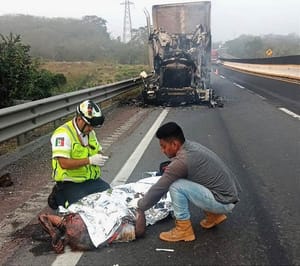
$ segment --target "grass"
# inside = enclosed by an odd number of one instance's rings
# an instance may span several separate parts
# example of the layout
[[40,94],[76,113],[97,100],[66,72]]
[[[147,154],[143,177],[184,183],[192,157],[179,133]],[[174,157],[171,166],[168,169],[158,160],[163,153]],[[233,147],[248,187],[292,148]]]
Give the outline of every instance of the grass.
[[109,63],[85,62],[46,62],[41,65],[41,68],[51,71],[53,73],[60,73],[64,74],[67,79],[67,84],[60,88],[56,88],[53,92],[54,95],[66,92],[70,92],[84,88],[94,87],[132,78],[139,76],[140,72],[144,70],[148,72],[150,71],[149,66],[143,65],[124,65]]

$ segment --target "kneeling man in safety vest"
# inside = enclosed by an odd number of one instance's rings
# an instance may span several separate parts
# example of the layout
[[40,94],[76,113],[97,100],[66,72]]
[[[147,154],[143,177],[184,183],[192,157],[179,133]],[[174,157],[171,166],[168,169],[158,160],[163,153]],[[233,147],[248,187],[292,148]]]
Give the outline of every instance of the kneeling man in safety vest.
[[90,100],[86,100],[79,105],[76,110],[76,116],[71,120],[67,122],[55,130],[51,138],[52,150],[52,158],[53,178],[56,183],[48,199],[48,204],[52,209],[56,209],[60,206],[67,208],[69,205],[90,194],[104,191],[111,186],[101,178],[101,168],[108,157],[100,154],[102,148],[97,139],[94,128],[102,125],[104,121],[104,116],[99,106]]

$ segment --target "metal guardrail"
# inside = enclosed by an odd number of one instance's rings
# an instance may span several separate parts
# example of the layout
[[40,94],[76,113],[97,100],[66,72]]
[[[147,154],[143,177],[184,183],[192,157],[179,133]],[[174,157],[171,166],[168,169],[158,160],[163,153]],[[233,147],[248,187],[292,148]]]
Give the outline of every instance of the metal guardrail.
[[84,100],[91,99],[98,103],[100,103],[113,98],[141,84],[143,80],[140,78],[134,78],[123,81],[106,85],[89,88],[73,92],[67,93],[22,104],[6,108],[0,109],[0,143],[7,140],[18,136],[18,142],[21,144],[24,134],[47,123],[54,121],[74,113],[77,105]]
[[220,61],[223,66],[231,69],[243,71],[250,73],[258,74],[280,78],[285,80],[299,84],[300,82],[300,55],[292,55],[294,56],[276,57],[265,58],[241,59],[234,59],[220,58]]
[[246,71],[252,73],[260,74],[270,76],[282,78],[299,83],[300,79],[300,65],[279,65],[269,64],[271,65],[263,64],[251,64],[222,61],[222,66],[227,67],[232,69]]
[[288,56],[275,57],[257,58],[240,59],[236,58],[228,58],[220,57],[219,59],[222,61],[233,62],[237,63],[254,64],[259,64],[264,65],[262,64],[273,65],[300,65],[300,55],[292,55]]

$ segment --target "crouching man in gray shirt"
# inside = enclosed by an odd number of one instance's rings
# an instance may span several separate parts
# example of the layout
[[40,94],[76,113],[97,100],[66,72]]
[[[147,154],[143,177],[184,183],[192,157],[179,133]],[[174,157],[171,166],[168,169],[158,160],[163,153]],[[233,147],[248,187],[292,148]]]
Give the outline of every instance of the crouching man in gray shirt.
[[174,122],[170,122],[161,126],[156,132],[156,136],[159,140],[161,151],[172,160],[165,169],[161,177],[149,190],[142,199],[135,202],[136,206],[143,211],[147,210],[157,203],[169,190],[174,210],[174,215],[176,219],[176,225],[171,231],[160,233],[160,239],[166,241],[173,242],[182,241],[193,241],[195,236],[190,219],[189,202],[191,202],[205,212],[206,216],[199,224],[204,228],[209,229],[221,223],[227,218],[225,214],[231,212],[235,205],[239,201],[238,192],[239,185],[231,171],[219,157],[212,151],[198,143],[186,140],[181,127]]

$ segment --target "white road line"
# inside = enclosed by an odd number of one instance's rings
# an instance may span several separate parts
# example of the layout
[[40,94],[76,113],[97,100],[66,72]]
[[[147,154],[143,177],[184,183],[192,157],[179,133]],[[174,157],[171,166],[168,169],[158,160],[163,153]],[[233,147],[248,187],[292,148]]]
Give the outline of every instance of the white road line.
[[266,100],[266,98],[256,93],[255,93],[257,96],[263,100]]
[[124,131],[128,130],[132,125],[132,123],[129,123],[121,127],[121,130]]
[[132,172],[139,161],[144,152],[148,146],[154,135],[161,123],[169,112],[169,109],[164,109],[160,115],[154,123],[148,132],[135,150],[132,154],[128,159],[124,165],[114,179],[111,184],[113,186],[119,185],[120,184],[124,184],[127,180]]
[[118,138],[119,137],[124,133],[120,132],[116,132],[112,134],[112,137],[117,137]]
[[218,76],[222,78],[222,79],[226,79],[225,76],[222,75]]
[[291,116],[300,120],[300,115],[297,114],[287,109],[282,107],[283,108],[279,108],[279,110],[280,110]]
[[119,138],[117,137],[109,136],[105,138],[107,139],[105,140],[112,141],[110,140],[114,141]]
[[234,85],[240,88],[244,89],[246,88],[241,85],[236,83],[233,83]]
[[67,246],[65,250],[65,253],[58,255],[55,260],[52,264],[52,266],[72,266],[76,265],[83,254],[83,252],[72,252],[70,248]]
[[240,88],[245,89],[250,93],[256,95],[263,100],[266,100],[266,98],[256,93],[249,89],[247,89],[241,85],[237,84],[238,83],[233,83],[234,85]]
[[[158,128],[167,115],[170,109],[166,108],[161,113],[135,150],[126,162],[117,175],[113,181],[111,182],[111,186],[113,186],[125,183],[129,177],[142,156],[144,152],[150,143],[152,139]],[[77,264],[84,252],[72,252],[69,248],[65,250],[65,253],[58,255],[55,260],[52,264],[52,266],[73,266]]]
[[101,144],[104,145],[107,143],[108,144],[110,144],[114,142],[114,140],[109,140],[105,139],[101,141]]

